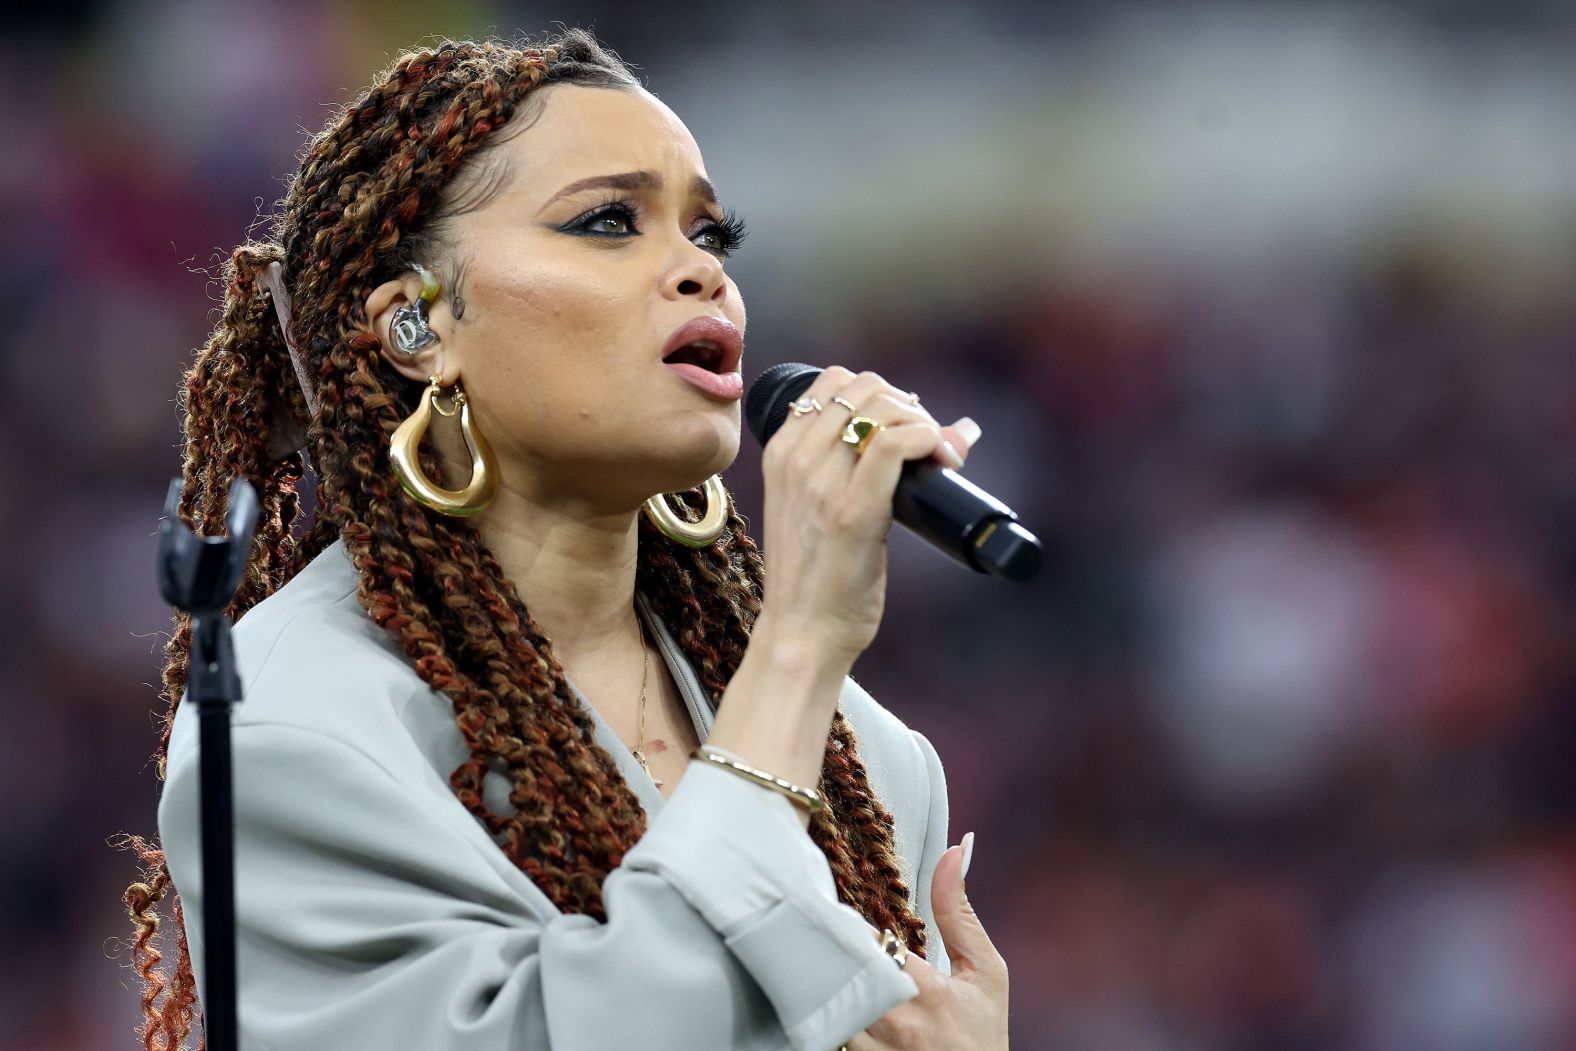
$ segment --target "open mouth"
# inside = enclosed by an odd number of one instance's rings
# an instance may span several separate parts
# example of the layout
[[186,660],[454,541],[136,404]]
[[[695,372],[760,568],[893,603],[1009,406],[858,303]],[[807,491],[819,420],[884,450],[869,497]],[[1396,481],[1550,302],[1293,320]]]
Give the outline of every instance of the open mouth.
[[720,373],[723,362],[724,353],[721,347],[708,341],[697,341],[682,346],[662,360],[667,364],[690,364],[714,373]]

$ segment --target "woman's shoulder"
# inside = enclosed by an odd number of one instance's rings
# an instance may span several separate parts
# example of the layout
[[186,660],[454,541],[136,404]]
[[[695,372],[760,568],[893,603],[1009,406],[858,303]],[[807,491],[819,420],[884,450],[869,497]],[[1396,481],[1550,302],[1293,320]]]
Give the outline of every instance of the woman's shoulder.
[[925,738],[879,702],[851,676],[845,678],[839,700],[839,708],[855,730],[861,759],[872,777],[890,778],[899,784],[924,785],[929,779],[929,756],[935,753]]
[[[278,590],[240,617],[233,628],[235,658],[242,685],[242,698],[233,711],[233,725],[285,724],[365,745],[380,724],[398,721],[410,698],[431,692],[406,660],[394,636],[374,623],[357,601],[358,576],[341,543],[335,541]],[[180,705],[170,747],[174,751],[183,728],[181,714],[191,706]]]
[[278,686],[304,676],[322,687],[350,683],[358,684],[359,690],[393,685],[402,691],[421,681],[404,658],[394,635],[376,625],[357,600],[359,578],[340,541],[329,545],[287,583],[240,618],[234,628],[234,641],[243,681],[254,687],[246,701],[261,700],[254,712],[291,702],[292,696],[278,696]]
[[946,795],[946,781],[936,751],[919,731],[913,730],[875,698],[850,675],[843,682],[843,693],[837,697],[837,708],[853,728],[861,762],[876,794],[902,825],[911,829],[924,829]]

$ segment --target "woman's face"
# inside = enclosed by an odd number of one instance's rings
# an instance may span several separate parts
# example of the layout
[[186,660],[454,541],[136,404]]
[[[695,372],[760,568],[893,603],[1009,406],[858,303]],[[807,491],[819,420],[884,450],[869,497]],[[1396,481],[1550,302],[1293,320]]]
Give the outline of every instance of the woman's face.
[[[691,487],[731,463],[738,451],[741,420],[738,396],[705,391],[663,360],[664,346],[680,327],[697,318],[723,318],[742,334],[747,321],[738,288],[723,270],[730,239],[718,222],[725,214],[708,192],[702,155],[688,130],[673,112],[646,91],[556,85],[543,89],[542,109],[534,124],[490,147],[505,166],[502,187],[483,207],[455,216],[442,235],[452,254],[444,271],[458,274],[463,316],[453,318],[451,289],[444,288],[431,314],[441,341],[430,348],[447,381],[462,380],[477,425],[498,456],[504,486],[537,499],[571,497],[604,509],[631,508],[653,494]],[[446,457],[469,463],[453,437],[440,441]],[[611,176],[626,176],[622,185],[571,186]]]

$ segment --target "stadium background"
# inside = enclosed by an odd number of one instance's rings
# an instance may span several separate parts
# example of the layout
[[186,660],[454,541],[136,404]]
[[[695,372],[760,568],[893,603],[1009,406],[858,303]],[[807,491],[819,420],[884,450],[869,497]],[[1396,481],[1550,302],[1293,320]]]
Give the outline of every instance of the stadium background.
[[[168,623],[150,573],[160,502],[178,462],[177,379],[215,317],[217,264],[279,193],[303,140],[398,50],[428,37],[589,25],[688,123],[725,198],[750,221],[750,239],[730,265],[750,308],[746,379],[779,359],[875,368],[922,395],[940,418],[972,413],[985,428],[967,473],[1013,506],[1051,545],[1051,569],[1027,588],[973,578],[898,534],[887,623],[855,676],[940,749],[950,779],[954,838],[977,831],[971,897],[1012,967],[1014,1046],[1023,1049],[1551,1049],[1576,1045],[1576,710],[1576,281],[1576,14],[1566,3],[883,3],[209,3],[34,4],[0,34],[5,408],[0,414],[0,662],[0,820],[9,848],[0,1013],[6,1044],[39,1050],[132,1048],[138,1011],[120,895],[136,867],[110,840],[154,830],[153,744],[160,648]],[[759,452],[748,439],[729,478],[756,519]]]

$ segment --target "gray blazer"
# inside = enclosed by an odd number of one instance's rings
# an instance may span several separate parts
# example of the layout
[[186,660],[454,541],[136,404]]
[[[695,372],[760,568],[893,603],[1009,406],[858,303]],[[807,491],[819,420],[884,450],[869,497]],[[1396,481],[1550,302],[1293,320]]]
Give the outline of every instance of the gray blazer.
[[[788,798],[697,759],[667,800],[590,703],[597,742],[611,754],[649,816],[645,834],[604,882],[607,922],[559,912],[456,798],[447,777],[468,756],[448,701],[417,676],[392,634],[377,627],[356,601],[357,574],[337,542],[236,624],[235,642],[245,693],[234,719],[239,1017],[244,1051],[350,1048],[492,1051],[520,1049],[832,1049],[917,992],[917,985],[882,953],[866,920],[837,900],[829,863],[801,827]],[[902,871],[926,924],[932,964],[948,969],[929,904],[930,874],[948,842],[946,781],[934,748],[848,679],[838,704],[856,731],[872,787],[893,815]],[[196,711],[184,703],[177,708],[157,820],[177,890],[200,990],[204,978]],[[700,740],[707,739],[715,715],[692,667],[663,623],[637,595],[637,604],[681,690]],[[494,812],[509,812],[504,775],[491,772],[483,795]]]

